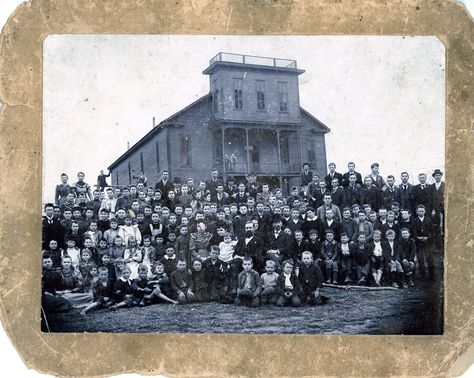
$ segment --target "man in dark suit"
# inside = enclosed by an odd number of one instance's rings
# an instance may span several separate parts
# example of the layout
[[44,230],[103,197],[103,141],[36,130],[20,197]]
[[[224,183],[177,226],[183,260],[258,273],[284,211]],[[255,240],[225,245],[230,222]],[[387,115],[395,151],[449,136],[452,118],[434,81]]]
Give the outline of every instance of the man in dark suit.
[[356,178],[356,184],[360,185],[361,186],[363,185],[362,181],[362,177],[361,174],[355,171],[355,163],[353,162],[349,162],[348,165],[348,172],[345,173],[342,178],[342,186],[346,188],[349,184],[349,179],[350,175],[355,174]]
[[258,224],[258,228],[259,232],[263,235],[266,235],[272,226],[272,221],[271,217],[269,213],[264,212],[264,203],[260,201],[256,203],[256,210],[254,214],[253,213],[253,218],[257,220]]
[[211,195],[211,202],[216,203],[218,208],[228,204],[228,196],[224,191],[224,185],[221,183],[219,183],[216,188],[216,193],[213,195]]
[[432,185],[433,200],[432,198],[433,212],[432,210],[433,217],[433,222],[435,229],[435,242],[436,248],[443,248],[444,222],[444,203],[445,183],[441,181],[443,173],[437,168],[432,175],[436,182]]
[[396,187],[394,183],[395,183],[395,179],[393,175],[389,175],[387,178],[387,185],[385,190],[383,193],[383,205],[388,209],[390,209],[391,203],[396,202],[400,203],[401,201],[401,193],[400,188]]
[[263,246],[263,242],[260,238],[255,235],[253,223],[250,219],[245,225],[245,235],[238,238],[237,243],[235,247],[235,255],[243,257],[251,257],[254,263],[254,268],[258,273],[263,269],[264,265]]
[[421,277],[426,277],[425,266],[425,262],[427,262],[428,268],[428,277],[432,280],[434,280],[434,265],[432,249],[433,244],[432,244],[434,233],[433,225],[429,216],[425,216],[425,205],[419,204],[416,209],[417,216],[413,219],[413,235],[416,245],[416,249],[419,266],[419,272]]
[[53,214],[54,210],[54,205],[51,203],[46,203],[44,207],[45,215],[42,220],[42,248],[47,249],[51,240],[57,240],[59,247],[63,246],[64,236],[64,231],[59,219],[55,218]]
[[162,194],[162,198],[167,198],[168,196],[168,192],[170,191],[174,191],[174,187],[173,183],[169,180],[169,174],[167,170],[162,170],[161,180],[155,184],[155,190],[160,190]]
[[211,179],[206,182],[206,188],[210,191],[211,195],[212,195],[216,193],[217,186],[220,184],[224,185],[223,184],[222,180],[219,178],[218,171],[217,169],[213,169],[211,173]]
[[350,184],[346,186],[344,190],[344,203],[343,207],[352,207],[352,205],[357,204],[361,205],[362,193],[361,187],[360,185],[356,183],[356,173],[352,174],[348,177],[349,183]]
[[270,259],[276,262],[279,267],[283,259],[288,253],[289,242],[289,238],[287,234],[283,231],[282,226],[283,224],[280,216],[274,216],[272,223],[273,230],[268,233],[264,244],[264,248],[267,252],[267,259]]
[[426,173],[419,173],[419,184],[414,186],[413,190],[414,202],[415,207],[421,204],[425,206],[426,214],[430,216],[433,208],[432,204],[433,200],[433,187],[426,183]]
[[377,186],[373,184],[373,180],[371,176],[366,176],[364,179],[364,186],[362,189],[362,196],[361,205],[368,204],[371,206],[371,209],[377,212],[381,205],[381,191]]
[[409,178],[409,176],[407,172],[402,172],[401,175],[401,184],[399,185],[400,191],[400,203],[401,209],[411,210],[409,211],[412,212],[413,210],[413,199],[414,201],[413,192],[413,185],[412,185],[408,182]]
[[379,174],[379,163],[373,163],[371,166],[371,175],[370,175],[373,181],[373,183],[379,190],[383,190],[385,187],[385,182],[382,176],[380,175]]
[[338,179],[340,185],[342,184],[343,176],[341,173],[336,172],[336,167],[335,163],[330,162],[328,166],[329,172],[325,177],[326,186],[330,192],[333,188],[332,187],[332,180],[336,178]]

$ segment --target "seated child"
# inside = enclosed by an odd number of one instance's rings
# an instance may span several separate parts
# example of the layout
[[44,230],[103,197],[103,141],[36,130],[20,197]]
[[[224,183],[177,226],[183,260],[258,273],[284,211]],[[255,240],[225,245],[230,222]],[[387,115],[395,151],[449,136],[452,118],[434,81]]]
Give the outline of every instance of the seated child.
[[123,258],[117,258],[114,263],[115,273],[115,277],[114,281],[115,281],[119,280],[122,275],[123,268],[125,267],[125,263]]
[[150,281],[147,282],[152,291],[150,294],[145,295],[145,300],[147,304],[149,301],[153,303],[157,303],[161,300],[172,304],[176,304],[180,303],[169,298],[171,294],[170,282],[169,278],[164,269],[164,265],[159,261],[155,265],[155,273]]
[[252,269],[253,265],[252,257],[244,257],[242,263],[243,271],[239,273],[237,282],[237,296],[235,300],[235,305],[244,305],[254,307],[259,307],[259,295],[261,291],[261,280],[259,275],[256,271]]
[[151,245],[151,237],[150,235],[146,235],[144,236],[143,237],[143,245],[141,249],[141,252],[143,257],[142,264],[146,265],[148,268],[148,278],[151,278],[153,274],[152,269],[152,265],[155,263],[156,259],[156,249],[155,247]]
[[277,306],[281,307],[289,303],[294,307],[298,307],[301,303],[300,297],[299,296],[301,289],[300,281],[294,272],[293,273],[294,264],[292,260],[286,260],[282,262],[283,271],[279,276],[277,280],[276,288],[276,292],[278,296],[276,303]]
[[71,303],[74,308],[81,308],[89,305],[92,301],[92,295],[89,293],[84,293],[84,280],[79,270],[73,269],[71,258],[65,255],[62,259],[62,267],[60,271],[60,287],[55,294],[60,295]]
[[331,277],[332,279],[332,283],[336,284],[338,277],[338,269],[339,249],[339,245],[334,239],[334,233],[332,229],[327,229],[325,233],[325,240],[322,244],[321,249],[321,255],[324,263],[326,278],[326,283],[331,283]]
[[188,266],[191,266],[192,261],[191,260],[191,255],[189,247],[190,241],[190,236],[188,228],[186,225],[181,225],[179,228],[180,234],[177,238],[176,240],[176,244],[177,256],[179,259],[184,259],[187,263]]
[[104,232],[104,233],[103,237],[107,240],[107,244],[111,246],[115,243],[115,240],[117,236],[119,236],[118,232],[119,232],[118,228],[118,224],[117,220],[114,218],[110,220],[110,228]]
[[220,251],[219,247],[214,245],[215,246],[211,246],[209,259],[208,259],[203,262],[203,269],[205,274],[209,295],[209,299],[212,301],[228,302],[227,293],[227,289],[226,274],[228,266],[222,261],[218,258]]
[[365,234],[360,234],[358,237],[358,241],[355,245],[353,251],[353,268],[355,272],[355,277],[359,285],[365,285],[367,282],[367,277],[369,273],[371,252],[366,242]]
[[141,244],[142,236],[139,230],[138,225],[134,224],[133,225],[133,220],[128,214],[125,218],[125,224],[118,227],[119,231],[118,232],[120,236],[121,236],[123,240],[125,245],[128,245],[128,240],[133,237],[135,240],[137,244]]
[[147,278],[148,274],[148,268],[145,264],[140,264],[137,270],[138,274],[137,278],[133,279],[132,284],[133,293],[135,304],[138,304],[140,306],[144,306],[148,303],[146,303],[145,295],[151,294],[153,290],[149,286],[149,282]]
[[309,230],[308,249],[312,254],[313,258],[316,263],[320,264],[322,260],[321,253],[321,245],[319,241],[319,236],[317,231],[313,229]]
[[116,279],[115,267],[111,260],[110,256],[107,254],[103,254],[101,257],[101,263],[100,263],[98,268],[103,267],[107,268],[108,272],[108,279],[112,281],[114,283]]
[[169,275],[174,271],[176,270],[177,263],[178,259],[177,259],[175,254],[175,250],[172,244],[167,244],[165,248],[165,254],[161,261],[163,263],[165,270],[165,272]]
[[262,290],[260,294],[260,300],[261,304],[266,304],[268,303],[275,304],[277,299],[275,285],[276,287],[277,280],[279,275],[275,272],[276,266],[275,261],[271,260],[267,260],[265,264],[265,272],[261,276],[261,282]]
[[414,261],[416,249],[415,241],[410,237],[410,230],[404,226],[400,231],[401,235],[399,239],[399,255],[402,266],[405,276],[405,278],[408,282],[408,286],[413,287],[414,283],[413,279],[415,268],[415,263]]
[[171,273],[170,278],[170,284],[173,291],[179,303],[182,304],[190,303],[194,302],[195,298],[193,291],[193,287],[192,276],[187,270],[186,262],[183,260],[178,260],[176,266],[176,270]]
[[81,311],[81,315],[86,315],[90,311],[97,309],[103,308],[107,308],[114,304],[113,295],[113,291],[114,285],[113,281],[109,279],[109,270],[103,266],[98,268],[98,279],[95,283],[92,289],[93,295],[93,302],[91,304]]
[[47,252],[53,263],[53,268],[60,268],[61,266],[61,257],[63,253],[63,250],[59,248],[58,241],[56,240],[50,240],[48,247],[48,249],[44,252]]
[[57,290],[61,289],[61,279],[60,275],[53,267],[53,262],[51,257],[48,253],[44,253],[42,259],[42,298],[41,303],[43,310],[48,313],[68,311],[72,306],[70,302],[63,298],[57,295]]
[[305,302],[309,304],[319,305],[323,303],[323,298],[320,294],[320,289],[323,283],[323,275],[319,265],[314,262],[312,254],[309,250],[302,253],[302,263],[299,269],[299,275],[298,277],[301,285],[302,291],[302,302]]
[[121,277],[115,282],[114,289],[113,293],[116,304],[109,307],[110,310],[115,311],[120,308],[125,307],[132,307],[134,304],[134,298],[133,296],[134,292],[132,287],[132,283],[129,278],[130,278],[130,269],[128,266],[124,266],[121,272]]
[[383,275],[384,265],[384,256],[386,253],[384,250],[384,246],[381,240],[381,230],[375,230],[373,234],[373,240],[369,244],[369,248],[371,256],[370,269],[376,285],[380,287],[381,285],[381,280]]
[[127,248],[124,252],[124,258],[125,264],[129,267],[131,272],[130,279],[132,281],[138,277],[138,268],[141,263],[143,259],[141,248],[137,247],[137,242],[133,236],[128,237],[128,244]]
[[123,239],[119,236],[117,235],[114,240],[113,244],[110,248],[110,252],[108,253],[112,256],[112,261],[114,261],[119,258],[124,258],[124,253],[126,248],[123,243]]
[[202,269],[202,262],[199,260],[194,260],[193,262],[192,269],[193,291],[197,302],[204,302],[209,300],[208,290],[205,273]]
[[228,232],[224,233],[224,237],[223,241],[219,243],[219,254],[218,259],[226,263],[229,263],[235,258],[233,257],[242,259],[244,257],[238,255],[234,256],[235,248],[237,241],[233,241],[232,238],[232,234]]
[[96,251],[96,261],[99,265],[100,264],[102,260],[102,256],[105,254],[109,255],[110,251],[109,247],[108,246],[107,241],[105,238],[101,238],[98,243],[98,245]]
[[96,248],[98,245],[99,241],[102,237],[102,232],[98,230],[98,226],[96,221],[91,221],[89,225],[89,230],[84,233],[84,236],[90,238],[92,241],[92,247]]
[[344,283],[351,283],[352,259],[352,254],[353,246],[350,242],[349,236],[345,232],[341,233],[340,253],[339,257],[340,265],[342,272],[342,274],[341,281],[343,276],[344,278],[345,276]]
[[92,254],[90,250],[91,249],[85,248],[81,251],[81,258],[79,263],[78,268],[81,274],[84,279],[88,279],[89,278],[89,274],[91,267],[97,267],[95,262],[92,258]]
[[66,237],[66,248],[62,253],[62,258],[66,257],[64,256],[69,256],[71,260],[72,266],[74,269],[78,267],[80,259],[80,252],[79,248],[76,247],[76,242],[75,238],[70,237]]

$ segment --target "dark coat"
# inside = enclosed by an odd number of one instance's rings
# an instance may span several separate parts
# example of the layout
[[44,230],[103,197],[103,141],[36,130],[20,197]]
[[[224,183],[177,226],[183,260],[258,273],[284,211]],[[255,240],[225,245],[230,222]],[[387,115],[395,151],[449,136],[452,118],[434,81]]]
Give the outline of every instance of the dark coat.
[[427,184],[422,188],[421,184],[417,184],[419,185],[415,185],[413,189],[414,203],[413,213],[414,213],[417,205],[422,204],[426,207],[426,215],[430,215],[433,207],[433,189],[432,185]]
[[361,205],[362,197],[362,190],[361,186],[356,184],[354,188],[349,186],[345,187],[344,192],[344,203],[343,207],[350,207],[354,204],[358,204]]
[[357,172],[354,171],[353,173],[347,172],[342,176],[342,181],[341,185],[344,187],[350,186],[349,185],[349,176],[353,174],[357,175],[356,176],[356,184],[358,184],[361,186],[363,185],[362,178],[361,174]]
[[398,202],[400,205],[401,199],[401,191],[399,187],[395,186],[392,188],[387,187],[385,191],[382,193],[383,199],[383,204],[385,208],[390,209],[390,207],[393,202]]
[[[281,273],[277,279],[275,289],[278,294],[283,295],[283,294],[288,291],[285,289],[285,277],[284,273]],[[293,287],[292,292],[296,294],[299,294],[301,290],[301,285],[300,281],[294,272],[292,272],[290,277],[290,281]]]
[[293,238],[290,243],[289,245],[288,252],[286,256],[287,258],[291,258],[295,261],[300,260],[302,252],[307,251],[309,246],[309,245],[308,241],[304,240],[298,246],[298,244],[294,238]]
[[399,185],[400,191],[400,208],[402,209],[406,209],[412,211],[413,211],[414,205],[414,189],[413,185],[409,184],[406,184],[406,187],[402,184]]
[[409,261],[414,262],[414,260],[416,252],[416,247],[415,242],[412,238],[406,239],[401,238],[398,240],[399,248],[399,257],[401,262],[405,259]]
[[311,292],[315,291],[317,289],[322,287],[323,280],[324,280],[322,272],[320,268],[317,263],[312,263],[311,265],[307,266],[303,264],[299,267],[299,273],[298,277],[303,290],[307,290]]
[[269,251],[267,250],[272,249],[274,250],[277,249],[280,251],[280,255],[285,256],[286,256],[288,252],[289,242],[290,241],[288,235],[282,231],[280,231],[280,233],[276,239],[273,230],[269,232],[268,231],[264,246],[265,251]]
[[377,211],[381,206],[382,199],[381,196],[381,192],[379,188],[375,185],[373,183],[372,186],[368,189],[365,185],[362,189],[361,201],[360,205],[368,204],[371,206],[372,210]]
[[264,245],[262,239],[258,238],[257,236],[253,236],[253,237],[246,246],[245,241],[245,237],[239,237],[234,250],[235,255],[251,257],[255,262],[261,260],[263,256],[263,251]]
[[328,190],[332,190],[332,180],[333,178],[337,178],[339,181],[339,185],[342,185],[343,177],[343,176],[341,173],[335,172],[331,178],[331,174],[326,175],[324,179],[326,183],[326,188],[327,186]]
[[48,249],[50,240],[57,240],[59,247],[64,246],[63,242],[65,234],[62,226],[58,218],[53,217],[52,220],[48,220],[47,217],[43,217],[42,222],[42,249]]

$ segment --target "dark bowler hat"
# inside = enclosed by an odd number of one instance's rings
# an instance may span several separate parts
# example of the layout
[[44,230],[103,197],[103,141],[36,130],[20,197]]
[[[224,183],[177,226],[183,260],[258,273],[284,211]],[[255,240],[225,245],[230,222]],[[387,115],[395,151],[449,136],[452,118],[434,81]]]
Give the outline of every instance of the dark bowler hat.
[[438,174],[441,175],[443,175],[443,172],[440,171],[440,169],[435,169],[435,170],[432,175],[433,177]]
[[176,184],[181,184],[182,182],[181,178],[177,176],[175,177],[174,178],[173,183]]

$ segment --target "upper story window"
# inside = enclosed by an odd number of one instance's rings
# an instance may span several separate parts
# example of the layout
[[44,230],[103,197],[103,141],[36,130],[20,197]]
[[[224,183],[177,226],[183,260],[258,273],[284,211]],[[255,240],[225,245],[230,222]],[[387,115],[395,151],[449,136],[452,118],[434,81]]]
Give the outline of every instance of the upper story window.
[[242,79],[240,78],[233,78],[234,99],[234,110],[242,110],[243,108],[242,93]]
[[256,80],[256,84],[257,104],[257,110],[260,111],[264,111],[266,110],[265,99],[265,81],[261,80]]
[[279,108],[280,112],[288,112],[288,83],[286,82],[281,82],[281,81],[277,83],[278,90],[279,104]]

